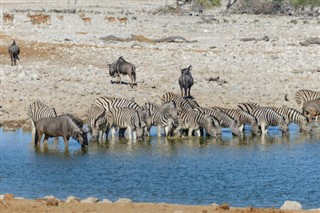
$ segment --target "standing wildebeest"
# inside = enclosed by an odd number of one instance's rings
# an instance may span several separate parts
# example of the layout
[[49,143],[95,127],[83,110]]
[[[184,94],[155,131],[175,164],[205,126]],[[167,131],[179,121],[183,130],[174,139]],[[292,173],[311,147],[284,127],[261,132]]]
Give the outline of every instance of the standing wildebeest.
[[20,50],[18,46],[18,44],[17,46],[14,39],[13,42],[10,46],[9,45],[8,51],[10,55],[11,60],[11,64],[12,66],[16,65],[16,61],[17,59],[20,60],[18,56],[20,52]]
[[82,147],[84,147],[88,145],[87,134],[87,132],[82,130],[83,124],[83,122],[79,119],[69,114],[64,114],[66,115],[62,115],[55,117],[48,118],[48,117],[40,119],[41,120],[36,121],[36,126],[35,145],[40,144],[43,133],[45,136],[44,141],[49,139],[47,138],[51,137],[55,137],[62,136],[64,140],[65,144],[65,147],[68,148],[68,142],[70,137],[72,137],[77,140]]
[[[190,96],[190,91],[192,86],[194,82],[194,80],[191,73],[192,66],[191,65],[187,68],[185,68],[181,70],[181,75],[179,79],[179,83],[181,91],[181,96],[183,97]],[[183,96],[183,92],[184,90],[184,94]]]
[[303,105],[302,112],[303,110],[302,114],[308,117],[309,122],[311,122],[313,117],[315,117],[320,116],[320,98],[317,99],[305,102]]
[[129,76],[131,80],[131,88],[133,88],[133,84],[136,83],[136,69],[134,65],[124,60],[122,56],[121,55],[114,63],[110,64],[109,65],[108,63],[110,76],[115,77],[117,77],[117,83],[121,83],[121,79],[120,74]]

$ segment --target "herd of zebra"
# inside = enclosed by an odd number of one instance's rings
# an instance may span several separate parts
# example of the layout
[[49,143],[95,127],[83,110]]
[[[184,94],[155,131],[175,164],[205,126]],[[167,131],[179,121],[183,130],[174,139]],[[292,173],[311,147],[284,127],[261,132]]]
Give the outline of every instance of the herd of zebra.
[[[196,135],[200,136],[205,135],[215,137],[221,134],[221,128],[229,128],[234,135],[241,135],[243,131],[244,125],[250,125],[253,134],[266,134],[268,126],[279,126],[283,134],[288,132],[288,124],[295,123],[299,125],[301,131],[309,132],[310,130],[308,117],[302,113],[295,109],[286,107],[266,107],[260,106],[256,103],[239,103],[236,109],[230,109],[218,107],[203,108],[194,99],[182,97],[171,92],[166,92],[161,98],[161,105],[152,102],[148,102],[141,106],[134,101],[124,98],[102,97],[98,97],[87,112],[87,123],[91,130],[91,140],[103,141],[105,133],[107,139],[111,129],[111,137],[115,137],[116,130],[118,129],[119,137],[123,137],[126,129],[129,138],[142,138],[145,134],[150,136],[150,130],[152,126],[156,126],[158,130],[157,136],[160,138],[162,127],[166,137],[175,136],[179,136],[186,134],[189,136]],[[35,123],[45,117],[56,117],[57,114],[54,108],[46,105],[39,101],[36,101],[29,106],[28,114],[32,121],[32,132],[35,133]],[[299,90],[295,96],[296,102],[300,105],[312,100],[320,98],[320,92],[308,90]]]

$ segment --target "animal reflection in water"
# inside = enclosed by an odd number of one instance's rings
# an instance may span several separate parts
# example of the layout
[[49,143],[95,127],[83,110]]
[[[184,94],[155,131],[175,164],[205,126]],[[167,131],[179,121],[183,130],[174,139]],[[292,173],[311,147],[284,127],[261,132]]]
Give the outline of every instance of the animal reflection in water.
[[71,137],[78,141],[79,144],[83,147],[84,147],[88,146],[87,131],[82,130],[83,126],[83,122],[79,119],[70,114],[65,114],[67,115],[61,115],[56,117],[48,118],[43,118],[37,121],[36,122],[35,127],[36,125],[35,145],[39,145],[43,134],[45,135],[44,140],[45,141],[47,141],[49,137],[56,137],[60,136],[63,137],[65,144],[66,149],[68,148],[68,144],[70,137]]

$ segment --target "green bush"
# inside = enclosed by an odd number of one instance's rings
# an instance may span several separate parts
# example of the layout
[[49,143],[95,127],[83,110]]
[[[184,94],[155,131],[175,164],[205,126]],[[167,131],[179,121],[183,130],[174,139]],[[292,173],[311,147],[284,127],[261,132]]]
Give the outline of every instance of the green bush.
[[316,6],[320,6],[320,0],[290,0],[290,3],[296,8],[307,6],[315,7]]
[[218,6],[222,5],[221,4],[220,0],[194,0],[191,2],[195,5],[201,6],[203,8],[210,8]]

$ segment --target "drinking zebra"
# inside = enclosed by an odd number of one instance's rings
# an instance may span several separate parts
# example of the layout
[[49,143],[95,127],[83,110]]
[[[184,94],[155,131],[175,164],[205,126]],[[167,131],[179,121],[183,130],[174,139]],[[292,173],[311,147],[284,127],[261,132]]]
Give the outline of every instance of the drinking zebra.
[[248,103],[239,103],[237,106],[238,108],[251,114],[252,114],[253,109],[257,107],[258,107],[260,106],[256,103],[252,103],[246,102]]
[[178,110],[185,109],[192,109],[196,107],[199,107],[199,105],[195,100],[188,98],[183,98],[178,95],[171,92],[166,92],[161,98],[161,102],[162,104],[166,102],[173,101],[176,103],[176,108],[177,106]]
[[190,109],[188,110],[184,110],[180,112],[179,113],[178,126],[174,131],[174,135],[176,135],[180,130],[187,129],[188,131],[188,136],[192,136],[193,131],[196,131],[198,136],[201,136],[200,132],[200,128],[204,128],[205,129],[207,134],[213,137],[215,137],[222,132],[220,126],[219,121],[212,116],[195,110]]
[[222,111],[211,108],[207,108],[199,107],[194,109],[208,115],[210,115],[218,119],[220,123],[220,126],[226,128],[226,127],[230,128],[230,129],[234,135],[240,135],[242,134],[239,129],[237,122],[224,112]]
[[141,106],[141,109],[144,110],[148,110],[150,115],[151,114],[152,114],[153,111],[159,107],[159,105],[153,102],[146,102],[145,104]]
[[161,128],[164,128],[166,137],[168,137],[174,124],[174,123],[178,124],[178,112],[176,106],[176,104],[172,101],[165,103],[161,106],[153,110],[147,122],[147,132],[150,137],[150,130],[152,125],[157,126],[158,130],[158,134],[157,132],[158,137],[161,137]]
[[[112,127],[118,127],[123,129],[126,128],[128,133],[128,138],[132,140],[132,131],[133,133],[133,138],[136,139],[136,138],[141,139],[143,136],[143,129],[145,126],[145,124],[141,119],[137,111],[133,109],[126,107],[115,107],[109,111],[106,111],[107,117],[108,122],[110,123]],[[114,137],[114,134],[112,134],[112,137]]]
[[308,118],[298,111],[292,108],[282,107],[272,107],[273,110],[284,117],[287,124],[294,123],[299,124],[300,128],[300,131],[304,131],[309,132],[311,131],[310,127],[308,127]]
[[295,100],[298,105],[302,107],[302,105],[306,102],[316,99],[320,98],[320,92],[310,90],[302,89],[303,90],[298,90],[295,94]]
[[36,130],[35,126],[35,122],[41,119],[41,118],[50,117],[56,117],[57,115],[57,114],[54,108],[46,105],[40,101],[38,100],[29,105],[28,111],[27,114],[31,121],[32,135],[32,139],[34,140]]
[[262,133],[266,133],[267,131],[267,127],[270,126],[279,126],[281,131],[284,133],[288,132],[288,126],[286,122],[284,117],[277,113],[271,108],[267,107],[258,107],[254,108],[251,114],[257,118],[258,122],[258,123],[261,128]]
[[91,128],[92,131],[91,140],[97,140],[101,142],[103,141],[103,136],[105,132],[106,136],[107,138],[108,136],[109,128],[109,124],[107,118],[107,114],[105,113],[105,109],[98,106],[94,104],[92,104],[92,105],[88,111],[87,114],[87,119],[88,123]]
[[260,133],[260,131],[257,119],[252,115],[245,111],[238,109],[230,109],[219,107],[215,107],[213,108],[224,112],[237,122],[238,126],[240,131],[243,132],[244,126],[245,125],[247,124],[251,126],[252,132],[256,135]]

